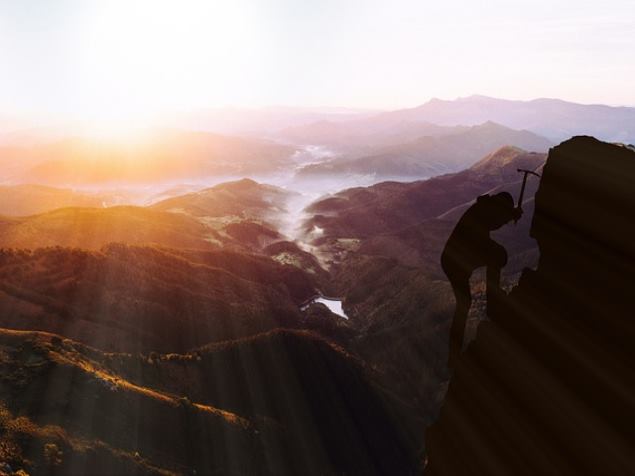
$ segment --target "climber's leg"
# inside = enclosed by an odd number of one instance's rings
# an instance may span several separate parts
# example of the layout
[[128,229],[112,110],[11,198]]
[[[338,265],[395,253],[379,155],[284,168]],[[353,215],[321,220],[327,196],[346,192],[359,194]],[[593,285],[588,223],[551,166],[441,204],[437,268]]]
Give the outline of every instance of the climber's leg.
[[451,281],[456,301],[456,307],[451,326],[450,333],[449,358],[449,366],[453,367],[462,350],[466,324],[469,311],[471,304],[471,293],[469,279],[469,275],[459,279]]

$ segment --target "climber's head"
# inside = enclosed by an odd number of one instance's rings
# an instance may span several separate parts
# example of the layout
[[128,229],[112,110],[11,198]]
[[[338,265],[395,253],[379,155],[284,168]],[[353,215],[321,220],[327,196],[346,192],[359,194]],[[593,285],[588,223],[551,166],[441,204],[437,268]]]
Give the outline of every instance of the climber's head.
[[483,196],[484,200],[479,200],[482,206],[483,217],[489,230],[496,230],[516,217],[518,213],[516,208],[514,206],[514,201],[511,195],[507,192],[501,192],[491,196]]
[[507,192],[499,192],[491,197],[496,203],[502,207],[507,210],[514,208],[514,202],[513,198],[511,194]]

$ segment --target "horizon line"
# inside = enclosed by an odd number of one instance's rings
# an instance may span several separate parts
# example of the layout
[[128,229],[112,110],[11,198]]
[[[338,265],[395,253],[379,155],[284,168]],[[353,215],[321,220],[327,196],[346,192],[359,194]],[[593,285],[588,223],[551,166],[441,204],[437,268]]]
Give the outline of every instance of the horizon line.
[[[444,102],[454,102],[472,99],[478,99],[528,103],[539,101],[556,101],[583,106],[601,106],[613,108],[635,108],[635,104],[614,104],[599,102],[582,102],[548,96],[534,97],[530,99],[517,99],[476,93],[463,96],[456,96],[452,98],[431,96],[426,100],[409,105],[393,107],[363,107],[340,105],[310,105],[275,103],[264,105],[247,106],[234,104],[228,105],[216,105],[200,106],[189,108],[168,108],[157,110],[146,118],[159,117],[169,114],[175,115],[230,111],[241,112],[263,112],[281,110],[328,113],[346,115],[382,113],[415,109],[435,101]],[[134,113],[123,114],[119,117],[108,118],[88,117],[84,115],[58,111],[59,112],[36,113],[32,111],[15,111],[0,115],[0,122],[29,122],[31,126],[43,125],[37,123],[67,124],[71,122],[115,122],[139,119]]]

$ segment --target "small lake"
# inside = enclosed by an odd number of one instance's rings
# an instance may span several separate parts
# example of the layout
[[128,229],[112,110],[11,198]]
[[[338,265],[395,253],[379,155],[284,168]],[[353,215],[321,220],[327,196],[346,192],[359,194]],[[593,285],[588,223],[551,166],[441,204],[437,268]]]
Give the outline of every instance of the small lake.
[[343,310],[342,305],[342,300],[326,298],[324,297],[317,297],[303,307],[304,310],[307,307],[312,303],[321,303],[327,306],[331,312],[343,318],[348,319],[348,317]]

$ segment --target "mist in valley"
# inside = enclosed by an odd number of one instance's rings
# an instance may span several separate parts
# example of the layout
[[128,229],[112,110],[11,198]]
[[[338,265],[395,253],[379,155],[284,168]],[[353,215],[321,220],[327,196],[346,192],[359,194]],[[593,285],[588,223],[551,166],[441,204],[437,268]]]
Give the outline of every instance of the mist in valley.
[[[41,468],[60,451],[69,456],[55,467],[82,462],[94,451],[109,471],[125,474],[152,474],[156,466],[180,475],[201,469],[252,475],[266,459],[276,474],[301,474],[309,464],[319,473],[376,474],[367,450],[384,455],[385,474],[410,474],[422,465],[425,430],[442,415],[445,394],[452,391],[448,361],[448,339],[455,299],[440,258],[455,225],[479,197],[507,192],[516,202],[523,187],[522,217],[491,235],[509,255],[499,283],[506,292],[522,286],[522,278],[539,269],[540,248],[531,231],[540,177],[532,174],[525,184],[519,169],[541,175],[562,130],[557,120],[526,124],[544,107],[543,101],[507,105],[494,122],[476,111],[492,98],[474,97],[447,102],[434,101],[403,111],[276,111],[274,115],[232,112],[232,124],[223,124],[216,115],[197,114],[189,124],[197,129],[164,129],[158,134],[106,143],[102,137],[12,135],[0,145],[0,205],[0,345],[0,370],[10,377],[0,381],[9,428],[15,428],[26,411],[31,427],[7,433],[15,467]],[[482,268],[471,279],[472,300],[465,331],[468,344],[489,326],[486,275]],[[230,432],[246,457],[228,461],[223,452],[211,458],[208,449]],[[22,403],[39,401],[42,383],[52,381],[63,390],[47,395],[45,411]],[[26,438],[48,447],[29,460],[19,445]],[[99,401],[106,410],[89,417],[75,401]],[[143,426],[144,438],[130,439],[127,421]],[[582,121],[575,130],[585,134],[603,132]],[[59,425],[61,436],[50,443],[49,422]],[[77,433],[95,438],[81,446],[72,440]],[[305,459],[305,438],[319,442]],[[603,147],[631,150],[631,145],[601,143]],[[611,118],[635,113],[609,109]],[[557,101],[563,115],[573,106]],[[618,135],[635,139],[627,126]],[[108,408],[122,409],[115,419]],[[190,449],[181,446],[194,437]]]

